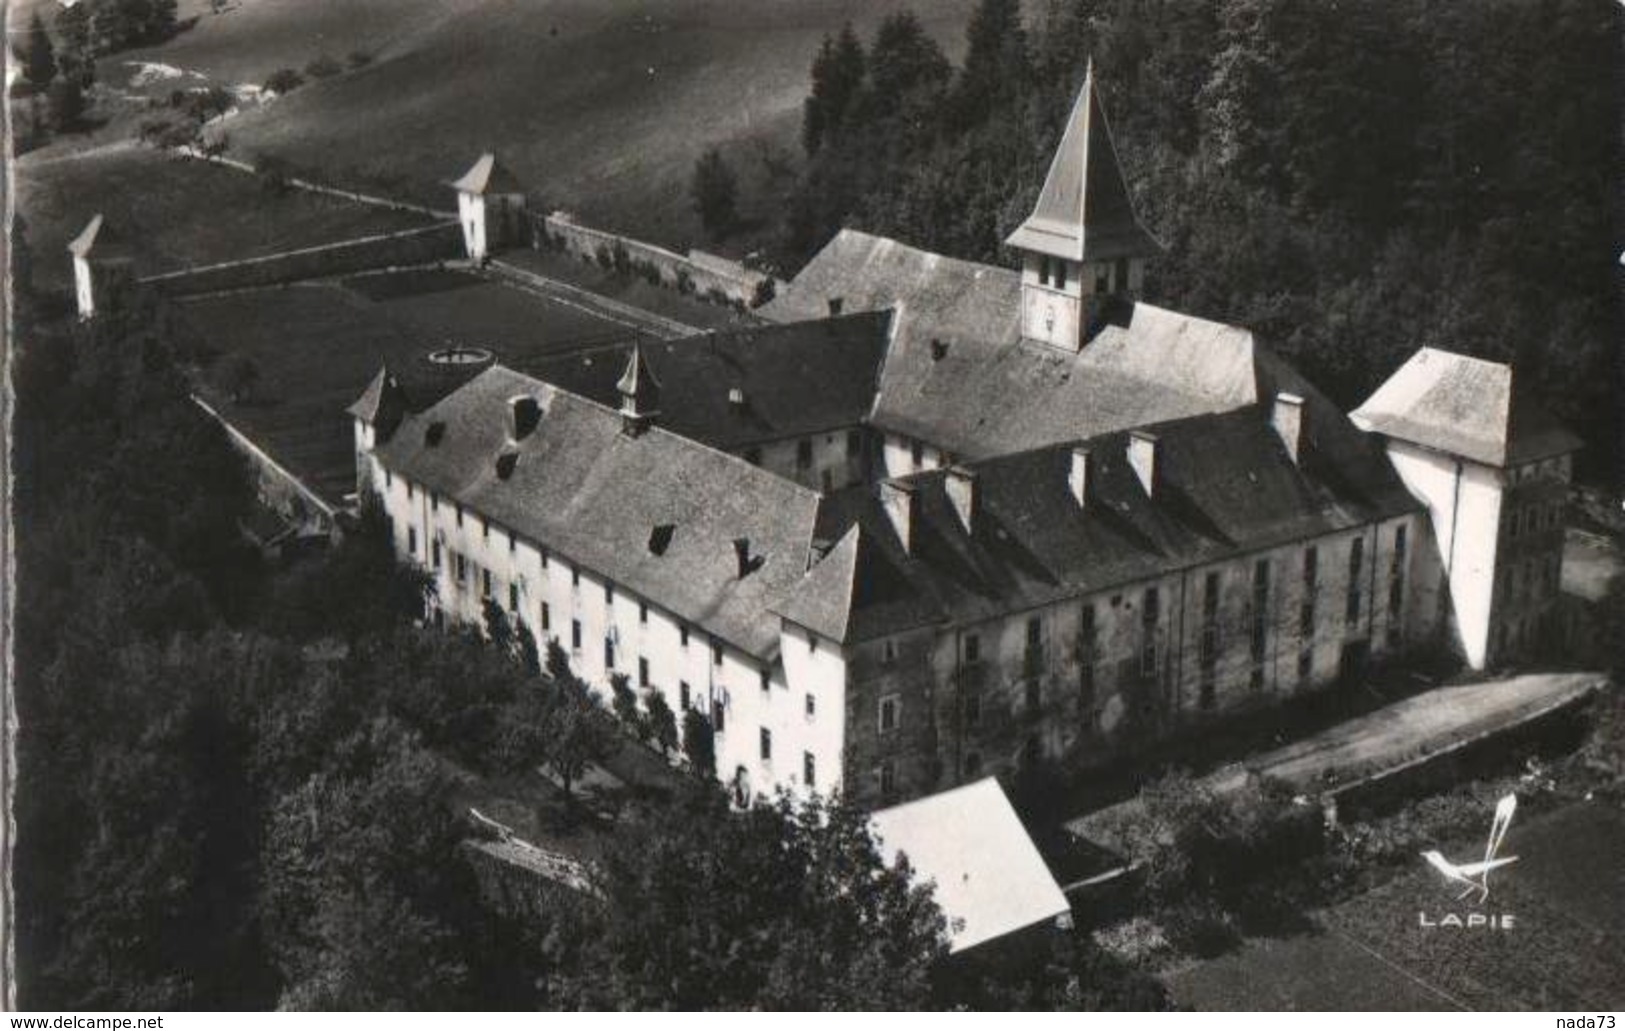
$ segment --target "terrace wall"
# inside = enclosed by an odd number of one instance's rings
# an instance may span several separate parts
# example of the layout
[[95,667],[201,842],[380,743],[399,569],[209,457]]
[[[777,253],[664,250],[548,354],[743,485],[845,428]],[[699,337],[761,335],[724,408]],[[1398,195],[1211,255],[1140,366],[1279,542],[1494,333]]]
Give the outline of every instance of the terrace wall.
[[556,212],[544,217],[534,216],[533,245],[539,249],[551,248],[588,262],[614,261],[619,252],[635,271],[644,267],[653,270],[662,286],[701,297],[747,306],[753,306],[770,275],[746,269],[733,262],[700,251],[684,256],[657,246],[577,224],[568,213]]
[[431,226],[371,236],[273,254],[175,271],[143,278],[139,281],[171,296],[184,296],[263,286],[346,274],[372,269],[421,265],[459,259],[463,253],[462,231],[455,221]]

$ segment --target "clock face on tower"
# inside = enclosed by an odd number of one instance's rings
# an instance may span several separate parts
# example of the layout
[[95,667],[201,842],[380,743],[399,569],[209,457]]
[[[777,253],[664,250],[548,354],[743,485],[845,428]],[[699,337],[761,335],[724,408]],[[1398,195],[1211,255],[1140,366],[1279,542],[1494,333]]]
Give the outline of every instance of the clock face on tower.
[[1050,289],[1024,284],[1023,295],[1023,322],[1022,333],[1025,338],[1075,351],[1078,346],[1078,300]]

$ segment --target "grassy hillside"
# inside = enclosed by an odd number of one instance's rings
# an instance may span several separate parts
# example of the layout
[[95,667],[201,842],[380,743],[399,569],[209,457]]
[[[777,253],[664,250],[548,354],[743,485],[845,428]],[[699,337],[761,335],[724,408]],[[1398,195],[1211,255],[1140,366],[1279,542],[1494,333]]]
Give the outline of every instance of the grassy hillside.
[[38,288],[61,291],[71,284],[71,268],[65,246],[94,214],[101,211],[136,249],[141,273],[148,273],[262,254],[427,224],[425,218],[295,191],[271,195],[250,175],[163,155],[137,146],[113,146],[54,159],[31,154],[17,163],[18,204],[33,257],[33,281]]
[[822,36],[850,20],[866,33],[888,12],[912,5],[951,53],[958,53],[973,0],[946,0],[909,4],[901,0],[523,0],[246,0],[221,15],[203,14],[194,27],[161,46],[104,61],[103,80],[128,72],[130,61],[162,62],[224,83],[261,82],[277,67],[301,68],[323,52],[341,59],[358,49],[374,57],[366,67],[308,85],[272,104],[234,117],[229,128],[232,151],[251,156],[272,154],[345,181],[383,186],[421,200],[446,202],[440,182],[455,175],[482,149],[494,149],[546,202],[569,207],[588,220],[675,244],[699,239],[685,191],[694,160],[707,146],[724,145],[749,185],[763,178],[764,155],[794,156],[808,66]]

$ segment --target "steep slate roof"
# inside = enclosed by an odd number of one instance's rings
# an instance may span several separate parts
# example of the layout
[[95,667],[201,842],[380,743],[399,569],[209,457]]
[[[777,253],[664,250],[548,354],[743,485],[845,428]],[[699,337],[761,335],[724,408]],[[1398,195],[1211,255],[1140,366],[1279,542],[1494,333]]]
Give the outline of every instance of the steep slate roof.
[[379,425],[386,434],[392,430],[409,407],[406,394],[396,376],[384,365],[379,370],[360,397],[346,409],[346,413],[365,422]]
[[[943,622],[947,613],[929,596],[913,589],[899,564],[879,542],[886,530],[865,527],[853,519],[835,548],[809,571],[807,577],[774,610],[787,620],[837,642],[852,639],[852,631],[860,623],[867,637]],[[842,519],[826,515],[822,520],[836,526]]]
[[[887,313],[878,312],[784,325],[757,326],[698,335],[673,341],[642,341],[639,346],[646,364],[660,383],[661,426],[714,447],[732,450],[754,443],[857,425],[869,414],[886,345]],[[618,344],[588,353],[526,364],[525,370],[540,379],[610,406],[621,403],[617,379],[624,370],[632,344]],[[735,387],[743,393],[744,405],[732,404],[729,394]]]
[[78,236],[68,244],[67,249],[75,258],[88,258],[93,255],[100,259],[113,259],[130,257],[132,253],[126,241],[106,223],[103,214],[94,215]]
[[1070,912],[1069,904],[997,781],[991,777],[871,814],[871,824],[887,863],[894,862],[899,852],[905,855],[919,879],[935,882],[934,897],[949,922],[950,952],[957,952]]
[[[779,625],[769,606],[804,576],[819,495],[741,460],[658,428],[636,436],[622,432],[622,418],[610,408],[496,365],[427,410],[406,418],[391,440],[374,452],[385,466],[606,577],[760,659],[771,659],[777,652]],[[516,443],[507,438],[509,399],[528,395],[539,399],[542,413],[538,427]],[[733,541],[741,537],[766,561],[741,580]],[[648,547],[655,526],[675,526],[669,545],[657,556]],[[519,456],[508,480],[498,477],[495,459],[506,452]],[[428,427],[442,424],[438,444],[429,444]]]
[[1102,261],[1125,257],[1148,257],[1161,253],[1162,248],[1138,222],[1094,82],[1092,60],[1032,214],[1007,239],[1005,245],[1076,261]]
[[1363,429],[1498,467],[1575,451],[1581,442],[1513,385],[1513,370],[1507,365],[1424,346],[1397,371],[1350,417]]
[[847,537],[856,525],[870,541],[880,582],[892,585],[883,604],[864,604],[860,593],[844,588],[849,579],[861,585],[871,573],[863,565],[827,578],[822,566],[839,556],[841,548],[811,569],[786,617],[817,619],[816,629],[845,630],[845,641],[858,642],[944,619],[967,623],[1169,574],[1191,566],[1334,532],[1418,509],[1375,440],[1359,432],[1324,398],[1314,394],[1306,403],[1301,465],[1292,462],[1261,405],[1156,424],[1158,484],[1154,498],[1147,495],[1127,460],[1128,432],[1111,433],[1086,441],[1093,462],[1087,506],[1079,508],[1068,484],[1072,444],[973,462],[978,498],[972,532],[966,533],[944,490],[944,469],[911,476],[918,507],[913,554],[905,553],[871,487],[856,487],[827,498],[816,533],[822,538]]
[[1287,367],[1257,345],[1246,330],[1140,303],[1117,312],[1077,354],[1020,339],[1020,276],[1010,270],[951,259],[852,230],[842,230],[762,312],[779,321],[819,317],[832,297],[842,297],[848,310],[893,308],[892,337],[870,421],[879,428],[927,440],[964,459],[1011,453],[1161,420],[1230,409],[1269,396],[1285,382],[1301,382]]
[[481,155],[474,164],[462,177],[450,184],[456,191],[477,195],[525,193],[524,187],[509,170],[496,159],[494,154],[488,152]]

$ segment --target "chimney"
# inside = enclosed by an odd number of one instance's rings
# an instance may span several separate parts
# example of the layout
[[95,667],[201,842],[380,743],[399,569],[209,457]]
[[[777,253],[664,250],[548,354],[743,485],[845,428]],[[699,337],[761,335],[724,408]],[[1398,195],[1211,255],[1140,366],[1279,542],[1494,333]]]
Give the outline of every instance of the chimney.
[[509,400],[508,423],[508,437],[510,441],[518,442],[534,431],[539,423],[541,412],[539,401],[533,396],[517,396]]
[[947,469],[943,487],[967,535],[974,532],[978,494],[977,473],[963,466],[955,465]]
[[1275,397],[1270,418],[1271,424],[1283,443],[1294,464],[1300,463],[1303,434],[1305,399],[1295,393],[1280,392]]
[[1130,434],[1128,449],[1128,461],[1140,482],[1148,497],[1155,497],[1155,489],[1157,481],[1157,461],[1158,439],[1155,434],[1141,430],[1133,430]]
[[917,485],[903,481],[893,479],[880,482],[880,500],[906,554],[912,554],[915,543],[915,526],[917,518]]
[[746,404],[744,392],[741,387],[731,387],[728,392],[728,401],[731,409],[737,412],[743,410]]
[[1080,446],[1072,449],[1068,481],[1071,494],[1081,509],[1087,510],[1089,506],[1090,481],[1093,471],[1093,461],[1090,448]]

